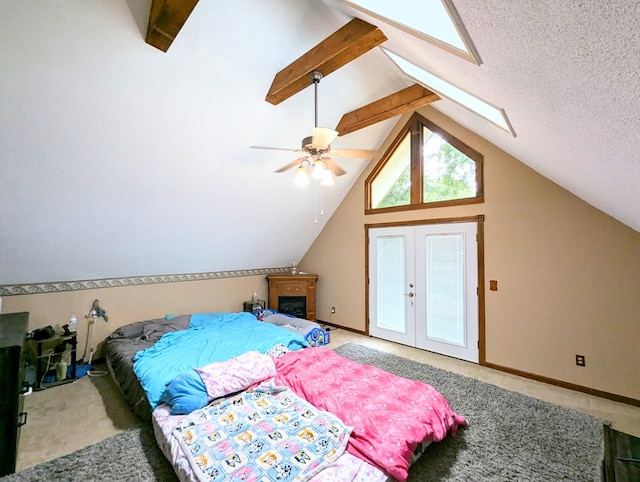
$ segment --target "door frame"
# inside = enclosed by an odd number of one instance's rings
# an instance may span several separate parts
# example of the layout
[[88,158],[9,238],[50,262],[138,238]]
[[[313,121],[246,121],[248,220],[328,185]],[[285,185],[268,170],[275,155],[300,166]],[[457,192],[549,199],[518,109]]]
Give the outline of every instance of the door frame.
[[368,337],[370,333],[370,312],[369,305],[370,301],[369,278],[369,230],[375,228],[410,226],[416,226],[428,224],[445,224],[477,222],[477,254],[478,276],[478,365],[486,365],[485,313],[485,278],[484,255],[484,215],[471,216],[454,218],[441,218],[437,219],[365,224],[365,277],[365,333]]

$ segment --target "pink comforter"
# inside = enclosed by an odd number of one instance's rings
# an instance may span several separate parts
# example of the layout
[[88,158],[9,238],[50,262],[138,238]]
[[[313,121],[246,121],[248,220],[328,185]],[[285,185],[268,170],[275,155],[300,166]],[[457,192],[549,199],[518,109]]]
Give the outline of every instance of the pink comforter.
[[375,465],[399,481],[407,480],[412,454],[418,443],[424,440],[440,441],[448,434],[455,435],[459,425],[466,425],[465,419],[453,412],[445,398],[430,385],[397,376],[372,366],[366,366],[343,357],[324,347],[317,347],[289,353],[274,360],[277,373],[275,380],[276,384],[286,386],[318,408],[335,414],[347,425],[354,428],[346,451]]

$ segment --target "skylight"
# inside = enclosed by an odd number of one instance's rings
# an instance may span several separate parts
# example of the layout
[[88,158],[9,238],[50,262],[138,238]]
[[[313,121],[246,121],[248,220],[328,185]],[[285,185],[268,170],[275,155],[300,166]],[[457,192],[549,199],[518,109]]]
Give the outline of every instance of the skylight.
[[345,0],[345,3],[349,4],[354,8],[379,19],[393,24],[399,28],[475,63],[479,65],[481,61],[466,30],[453,5],[449,0],[423,0],[419,2],[414,0]]
[[453,85],[446,81],[432,74],[401,57],[382,47],[383,52],[407,75],[416,81],[444,97],[446,97],[488,120],[499,127],[505,130],[515,137],[515,133],[512,128],[503,110],[495,107]]

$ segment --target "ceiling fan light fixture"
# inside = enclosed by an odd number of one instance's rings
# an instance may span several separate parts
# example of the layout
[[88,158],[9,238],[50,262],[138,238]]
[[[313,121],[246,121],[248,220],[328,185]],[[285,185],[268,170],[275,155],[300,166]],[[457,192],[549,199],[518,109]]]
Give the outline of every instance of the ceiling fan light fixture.
[[319,179],[317,180],[323,179],[324,172],[327,170],[326,162],[321,159],[317,159],[314,163],[313,166],[313,170],[311,176],[315,179]]
[[319,148],[327,148],[339,134],[338,131],[333,130],[328,128],[315,127],[313,132],[312,141],[312,145]]
[[306,171],[305,166],[304,168],[301,164],[296,170],[296,174],[294,180],[295,184],[296,184],[300,186],[305,186],[309,184],[309,178]]
[[335,184],[335,181],[332,173],[330,169],[325,169],[322,175],[322,179],[320,183],[323,186],[330,186]]

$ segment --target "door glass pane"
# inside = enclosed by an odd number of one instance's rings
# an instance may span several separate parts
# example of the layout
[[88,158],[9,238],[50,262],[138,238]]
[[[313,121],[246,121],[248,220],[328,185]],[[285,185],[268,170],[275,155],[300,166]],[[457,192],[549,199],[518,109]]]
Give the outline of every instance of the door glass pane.
[[426,238],[426,331],[427,338],[439,340],[448,343],[461,346],[465,346],[465,317],[464,308],[465,304],[464,287],[464,234],[452,234],[450,235],[431,235]]
[[386,329],[406,334],[405,321],[405,298],[404,294],[405,280],[405,241],[403,237],[377,237],[377,326]]

